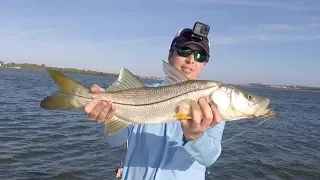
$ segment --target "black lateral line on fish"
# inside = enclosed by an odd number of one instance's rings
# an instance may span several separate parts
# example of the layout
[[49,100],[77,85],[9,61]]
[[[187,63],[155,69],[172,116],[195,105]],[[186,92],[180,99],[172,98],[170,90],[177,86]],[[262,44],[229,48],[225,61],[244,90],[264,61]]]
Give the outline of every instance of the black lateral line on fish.
[[59,91],[56,93],[54,94],[60,94],[58,93],[62,94],[75,96],[87,99],[93,99],[90,97],[84,96],[77,94],[75,94],[63,91]]
[[[136,106],[140,106],[151,105],[159,103],[164,102],[168,100],[170,100],[178,97],[181,96],[185,95],[189,93],[196,92],[196,90],[191,90],[193,91],[184,92],[186,93],[179,94],[179,96],[175,96],[155,102],[142,104],[130,104],[115,102],[113,102],[113,104],[124,105]],[[81,97],[87,99],[93,99],[90,97],[91,98],[77,94],[74,94],[62,91],[58,91],[63,94],[76,96]],[[208,88],[200,89],[202,90],[206,90],[212,88],[210,87]],[[103,101],[105,101],[104,99]]]
[[[138,106],[152,105],[155,104],[167,101],[168,100],[169,100],[179,97],[177,96],[173,97],[171,97],[166,99],[155,102],[143,104],[129,104],[123,103],[113,102],[114,104],[123,105]],[[183,94],[178,95],[181,96],[189,93],[191,92],[187,92]]]
[[[207,90],[213,87],[214,86],[210,86],[208,87],[204,87],[199,89],[195,89],[179,94],[176,96],[169,97],[165,99],[155,102],[140,104],[131,104],[125,103],[113,102],[113,104],[123,105],[136,106],[152,105],[155,104],[167,101],[167,100],[171,100],[180,96],[186,95],[186,94],[198,91],[199,90]],[[82,95],[74,93],[74,92],[72,93],[65,91],[62,89],[61,88],[58,92],[62,94],[76,96],[87,99],[92,99],[92,97],[89,97]],[[122,89],[117,91],[106,92],[107,94],[110,93],[118,93],[122,91],[126,91],[126,89]],[[194,83],[193,79],[186,83],[190,83],[192,84]],[[159,87],[155,87],[158,88],[165,88],[165,86],[161,86]],[[153,87],[143,87],[146,88],[155,88]],[[100,94],[98,93],[90,93],[93,94]],[[135,89],[140,89],[138,88],[132,88]],[[108,100],[104,100],[102,101],[106,101]],[[202,81],[200,80],[199,80],[197,81]]]
[[[138,106],[152,105],[155,104],[165,102],[165,101],[173,99],[178,97],[181,96],[185,95],[192,92],[197,92],[194,90],[190,91],[183,93],[178,95],[180,96],[175,96],[165,99],[155,102],[142,104],[129,104],[123,103],[113,102],[114,104],[123,105]],[[212,88],[210,87],[208,88],[200,89],[202,90],[206,90]]]

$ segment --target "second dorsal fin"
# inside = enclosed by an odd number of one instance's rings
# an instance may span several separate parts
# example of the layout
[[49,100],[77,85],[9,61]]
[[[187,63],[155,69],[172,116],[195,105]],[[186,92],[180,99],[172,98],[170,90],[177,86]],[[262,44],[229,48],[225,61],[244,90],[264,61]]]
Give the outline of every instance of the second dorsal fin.
[[185,81],[190,80],[185,74],[174,67],[168,63],[164,61],[163,62],[163,70],[165,73],[165,77],[164,81],[168,84],[173,84]]

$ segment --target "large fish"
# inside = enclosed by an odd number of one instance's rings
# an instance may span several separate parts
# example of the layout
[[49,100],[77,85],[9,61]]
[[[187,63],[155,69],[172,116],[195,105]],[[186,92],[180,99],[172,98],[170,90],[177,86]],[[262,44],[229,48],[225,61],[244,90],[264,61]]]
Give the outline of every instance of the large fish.
[[[167,63],[163,60],[163,69],[165,73],[165,80],[169,85],[154,87],[148,87],[127,69],[122,68],[116,81],[102,93],[91,93],[88,88],[78,82],[72,80],[60,72],[52,70],[47,71],[60,88],[59,91],[41,101],[41,107],[45,109],[54,110],[63,110],[77,108],[81,108],[98,95],[102,96],[102,100],[111,101],[116,108],[115,116],[111,119],[105,121],[105,132],[111,135],[117,133],[131,124],[155,124],[173,122],[182,119],[191,119],[190,104],[195,104],[200,97],[206,97],[208,102],[212,101],[216,104],[223,120],[227,121],[238,120],[246,118],[272,117],[276,114],[269,106],[270,101],[268,98],[259,96],[246,92],[240,90],[234,87],[216,81],[202,80],[189,80],[183,73]],[[176,109],[179,104],[186,110],[182,113],[177,113]],[[202,111],[198,104],[196,110]]]

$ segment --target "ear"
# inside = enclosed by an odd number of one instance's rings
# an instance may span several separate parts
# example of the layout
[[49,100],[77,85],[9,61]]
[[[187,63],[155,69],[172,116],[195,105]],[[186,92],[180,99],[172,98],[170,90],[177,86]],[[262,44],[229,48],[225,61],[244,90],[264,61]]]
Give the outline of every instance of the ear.
[[208,60],[204,62],[204,66],[205,65],[210,61]]
[[170,60],[173,55],[173,50],[170,49],[168,55],[168,61],[170,61]]

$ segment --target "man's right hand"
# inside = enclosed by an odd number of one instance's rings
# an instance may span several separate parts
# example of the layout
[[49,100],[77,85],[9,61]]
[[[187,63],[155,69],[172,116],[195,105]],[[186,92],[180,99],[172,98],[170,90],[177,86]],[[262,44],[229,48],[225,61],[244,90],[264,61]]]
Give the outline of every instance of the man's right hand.
[[[114,116],[115,108],[116,107],[112,106],[112,102],[108,101],[103,101],[102,102],[101,97],[97,97],[95,98],[84,106],[84,112],[87,113],[90,120],[95,120],[99,122],[102,122],[106,120],[106,119],[110,119]],[[105,89],[102,88],[97,85],[93,85],[90,89],[90,91],[94,93],[99,92],[105,92]]]

